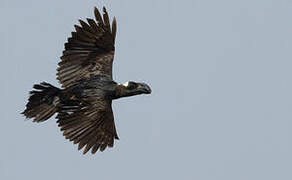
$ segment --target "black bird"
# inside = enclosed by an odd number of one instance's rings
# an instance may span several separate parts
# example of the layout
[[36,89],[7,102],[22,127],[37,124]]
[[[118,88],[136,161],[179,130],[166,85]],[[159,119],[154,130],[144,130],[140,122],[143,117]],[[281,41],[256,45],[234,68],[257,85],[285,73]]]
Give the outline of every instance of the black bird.
[[104,151],[106,147],[113,147],[114,143],[114,139],[119,139],[115,128],[113,112],[111,105],[114,99],[142,94],[151,94],[151,89],[147,84],[134,82],[130,81],[123,84],[116,83],[112,78],[112,65],[115,51],[116,21],[114,17],[111,27],[108,13],[103,6],[103,17],[100,13],[97,8],[93,8],[96,21],[92,19],[87,19],[87,23],[79,19],[81,26],[75,25],[76,32],[72,32],[72,35],[65,44],[65,48],[57,69],[57,78],[62,85],[62,89],[55,87],[49,83],[43,82],[33,86],[34,90],[30,91],[30,96],[26,108],[22,114],[28,118],[32,118],[34,122],[42,122],[47,120],[57,112],[57,123],[66,138],[78,145],[78,150],[82,149],[85,145],[84,154],[90,150],[94,154],[97,150]]

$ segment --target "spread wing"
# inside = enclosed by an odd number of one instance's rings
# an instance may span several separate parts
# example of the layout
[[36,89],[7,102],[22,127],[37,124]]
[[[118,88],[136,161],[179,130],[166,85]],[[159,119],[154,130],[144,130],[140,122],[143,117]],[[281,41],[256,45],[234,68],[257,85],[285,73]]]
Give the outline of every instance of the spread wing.
[[111,28],[108,14],[105,8],[103,6],[103,19],[97,8],[94,8],[94,12],[97,23],[92,19],[87,19],[87,23],[79,19],[81,26],[75,25],[76,32],[72,32],[72,37],[68,38],[68,42],[65,45],[65,49],[61,58],[57,72],[57,78],[64,88],[68,87],[75,84],[79,80],[88,77],[92,75],[103,74],[112,77],[112,65],[114,57],[114,45],[116,33],[116,21],[114,17]]
[[78,100],[72,100],[68,101],[63,104],[59,113],[57,117],[58,119],[57,123],[66,138],[78,145],[78,150],[82,149],[85,146],[83,153],[84,154],[88,152],[91,149],[92,154],[96,153],[97,150],[103,151],[107,147],[113,147],[114,143],[114,139],[119,139],[116,131],[114,122],[114,118],[111,106],[111,100],[107,100],[95,97],[88,97]]

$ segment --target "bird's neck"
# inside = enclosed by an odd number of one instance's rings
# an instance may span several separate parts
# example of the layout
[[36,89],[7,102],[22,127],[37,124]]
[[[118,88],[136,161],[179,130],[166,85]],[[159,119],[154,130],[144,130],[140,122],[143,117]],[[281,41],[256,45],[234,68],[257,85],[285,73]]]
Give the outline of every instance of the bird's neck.
[[120,84],[116,86],[115,91],[115,95],[113,99],[116,99],[124,97],[134,96],[140,94],[142,94],[136,90],[128,90],[124,85]]
[[120,84],[116,86],[115,90],[115,94],[113,99],[118,99],[119,98],[126,97],[127,96],[126,89],[123,85]]

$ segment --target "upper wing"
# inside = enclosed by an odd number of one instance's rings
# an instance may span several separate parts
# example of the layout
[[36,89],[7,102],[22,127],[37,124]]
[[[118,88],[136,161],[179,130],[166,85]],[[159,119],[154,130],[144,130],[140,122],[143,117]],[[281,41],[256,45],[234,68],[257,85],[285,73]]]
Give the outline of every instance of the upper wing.
[[98,150],[103,151],[107,147],[113,147],[114,143],[114,139],[119,139],[116,131],[114,122],[114,118],[111,106],[111,101],[97,98],[98,97],[89,97],[89,98],[73,101],[75,100],[65,102],[62,106],[60,111],[57,117],[58,119],[57,123],[63,133],[64,136],[75,144],[79,144],[78,149],[79,150],[86,146],[83,152],[83,154],[87,153],[91,148],[92,155]]
[[116,33],[116,21],[114,17],[112,24],[112,27],[110,27],[110,22],[109,17],[105,8],[103,6],[103,18],[95,6],[94,12],[97,23],[92,19],[87,18],[88,24],[83,21],[79,19],[81,26],[75,25],[76,32],[72,32],[72,37],[68,38],[68,42],[65,45],[65,49],[61,57],[61,61],[57,70],[57,78],[64,88],[75,84],[79,80],[83,78],[90,77],[90,75],[103,74],[108,75],[112,78],[112,64],[114,57],[114,45]]

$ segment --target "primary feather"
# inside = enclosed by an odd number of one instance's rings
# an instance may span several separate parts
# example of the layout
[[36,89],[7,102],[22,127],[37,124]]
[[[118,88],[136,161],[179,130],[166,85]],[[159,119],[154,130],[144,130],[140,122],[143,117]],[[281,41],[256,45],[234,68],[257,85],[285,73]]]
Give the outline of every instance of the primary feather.
[[96,75],[101,74],[108,75],[112,78],[112,65],[114,57],[114,51],[115,49],[114,44],[116,32],[116,20],[114,19],[112,24],[112,31],[109,23],[109,17],[107,12],[105,8],[103,8],[103,20],[97,8],[95,8],[94,11],[97,23],[91,19],[87,19],[88,24],[80,19],[79,21],[81,26],[75,25],[76,32],[72,32],[72,37],[68,38],[68,42],[65,45],[65,49],[61,57],[61,61],[57,70],[57,78],[64,88],[74,85],[77,81],[83,78],[88,78],[92,75]]

